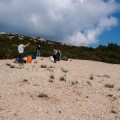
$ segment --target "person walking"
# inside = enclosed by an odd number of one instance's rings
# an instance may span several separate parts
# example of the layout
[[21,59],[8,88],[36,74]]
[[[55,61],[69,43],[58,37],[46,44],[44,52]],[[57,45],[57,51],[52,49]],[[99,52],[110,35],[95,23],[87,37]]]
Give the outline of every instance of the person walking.
[[18,47],[19,59],[19,63],[23,64],[23,58],[24,48],[28,46],[29,44],[29,43],[25,45],[24,44],[20,44]]

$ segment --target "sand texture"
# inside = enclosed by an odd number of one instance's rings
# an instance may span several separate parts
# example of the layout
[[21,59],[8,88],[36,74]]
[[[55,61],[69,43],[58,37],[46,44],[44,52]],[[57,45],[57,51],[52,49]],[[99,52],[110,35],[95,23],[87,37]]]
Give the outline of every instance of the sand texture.
[[82,60],[68,59],[70,60],[66,61],[61,60],[56,63],[51,62],[48,57],[39,57],[31,62],[33,63],[27,63],[22,66],[16,63],[13,63],[14,60],[0,60],[0,120],[120,120],[120,65],[103,63],[101,62]]

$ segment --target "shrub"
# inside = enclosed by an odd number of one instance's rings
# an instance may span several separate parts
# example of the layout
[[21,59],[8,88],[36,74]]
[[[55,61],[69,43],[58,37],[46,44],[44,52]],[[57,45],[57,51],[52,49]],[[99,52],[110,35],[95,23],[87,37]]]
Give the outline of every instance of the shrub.
[[92,74],[90,77],[90,80],[93,80],[94,78]]
[[40,93],[37,97],[41,98],[45,98],[49,96],[48,95],[43,93]]
[[50,77],[51,79],[55,79],[54,75],[51,75]]
[[104,86],[108,88],[114,88],[114,85],[112,84],[105,84]]
[[66,83],[66,79],[64,77],[60,77],[60,81],[65,81]]
[[46,68],[46,65],[41,65],[41,68]]
[[66,73],[67,72],[69,71],[62,68],[61,70]]
[[50,79],[49,82],[53,83],[54,81]]
[[73,85],[78,84],[78,81],[73,82],[73,80],[71,84]]

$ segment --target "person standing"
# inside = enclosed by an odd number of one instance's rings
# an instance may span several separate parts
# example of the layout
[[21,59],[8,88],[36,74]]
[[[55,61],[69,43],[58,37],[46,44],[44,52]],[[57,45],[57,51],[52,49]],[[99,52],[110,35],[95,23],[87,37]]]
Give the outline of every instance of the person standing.
[[58,50],[59,54],[59,60],[61,60],[62,54],[60,50]]
[[20,44],[18,47],[19,59],[19,63],[23,64],[23,58],[24,48],[28,46],[29,44],[29,43],[25,45],[24,44]]
[[36,48],[36,56],[40,56],[41,50],[41,46],[39,44]]
[[54,63],[56,63],[56,61],[57,49],[54,47],[53,53]]

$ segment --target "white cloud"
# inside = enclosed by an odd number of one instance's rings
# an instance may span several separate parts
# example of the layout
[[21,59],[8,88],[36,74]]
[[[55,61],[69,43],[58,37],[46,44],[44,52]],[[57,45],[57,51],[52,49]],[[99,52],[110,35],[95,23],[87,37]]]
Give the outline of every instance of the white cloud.
[[89,27],[85,29],[83,29],[83,32],[77,31],[71,36],[69,36],[66,38],[66,42],[77,46],[85,46],[95,43],[99,41],[98,38],[99,35],[102,34],[103,31],[106,30],[110,30],[111,28],[112,27],[117,25],[118,23],[117,19],[113,17],[109,17],[111,18],[101,18],[98,22],[97,26],[94,26],[89,28]]
[[101,35],[104,30],[108,30],[117,25],[118,21],[117,19],[112,16],[112,14],[119,10],[119,6],[120,6],[115,0],[107,0],[107,2],[104,2],[104,0],[51,0],[25,0],[27,1],[21,0],[1,0],[0,3],[0,31],[5,30],[11,32],[16,32],[24,34],[40,36],[43,36],[48,39],[58,40],[64,42],[76,45],[89,45],[97,42],[98,40],[99,35]]
[[91,29],[87,29],[84,33],[79,32],[79,31],[74,33],[72,36],[68,36],[66,42],[70,44],[72,44],[78,46],[87,46],[91,44],[92,43],[96,43],[98,41],[97,37],[100,33],[100,31],[99,30],[90,28]]
[[112,26],[116,26],[118,24],[118,20],[116,18],[112,17],[108,18],[101,18],[99,22],[98,26],[104,28],[111,28]]

